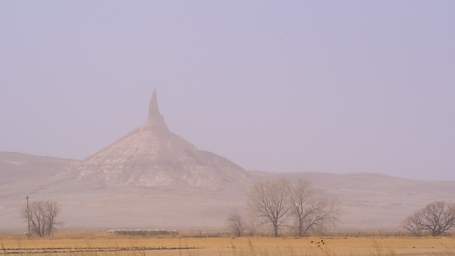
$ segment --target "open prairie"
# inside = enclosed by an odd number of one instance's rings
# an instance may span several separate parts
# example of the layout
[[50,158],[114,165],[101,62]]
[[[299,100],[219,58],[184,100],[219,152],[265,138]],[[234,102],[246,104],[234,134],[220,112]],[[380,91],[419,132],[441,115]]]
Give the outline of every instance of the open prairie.
[[347,237],[340,236],[326,237],[310,237],[302,238],[286,237],[278,238],[256,237],[233,238],[225,237],[210,237],[206,238],[198,237],[166,238],[143,238],[90,234],[92,235],[82,235],[58,236],[53,239],[27,239],[22,237],[6,236],[0,238],[1,249],[0,254],[7,255],[167,255],[210,256],[214,255],[223,256],[237,255],[242,256],[256,255],[260,256],[264,255],[271,256],[280,255],[284,256],[311,255],[354,255],[372,255],[376,256],[385,255],[455,255],[455,237],[443,237],[439,238],[425,237]]
[[455,0],[423,1],[300,0],[250,1],[129,0],[27,1],[0,0],[0,256],[424,256],[455,256]]

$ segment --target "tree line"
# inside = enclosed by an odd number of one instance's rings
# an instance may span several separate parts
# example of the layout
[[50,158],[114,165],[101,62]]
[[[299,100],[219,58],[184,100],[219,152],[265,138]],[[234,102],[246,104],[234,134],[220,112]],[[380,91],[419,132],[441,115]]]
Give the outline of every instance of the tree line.
[[[309,183],[303,180],[290,181],[282,179],[260,181],[252,187],[247,199],[247,208],[259,225],[265,225],[270,228],[270,233],[277,238],[285,228],[299,236],[303,236],[317,232],[327,231],[336,225],[340,215],[339,204],[334,198],[315,188]],[[402,224],[402,230],[413,235],[424,235],[441,236],[455,230],[455,204],[440,201],[436,201],[429,204],[405,219]],[[29,202],[27,196],[27,203],[22,215],[27,224],[27,234],[41,237],[51,237],[59,223],[60,207],[56,201],[39,201]],[[242,214],[234,213],[227,217],[227,222],[230,233],[234,236],[241,236],[246,234],[248,228],[252,230],[251,223],[246,223]]]
[[[248,211],[263,224],[267,225],[270,229],[271,234],[276,237],[280,235],[280,231],[285,227],[289,229],[297,236],[304,236],[312,233],[325,231],[336,225],[340,213],[338,201],[324,193],[312,187],[310,183],[300,180],[291,182],[283,179],[279,180],[276,179],[263,181],[255,184],[248,196]],[[412,235],[427,235],[438,236],[445,235],[452,231],[455,231],[455,204],[441,201],[435,201],[418,210],[402,222],[401,230]],[[227,226],[233,236],[242,236],[247,232],[248,226],[251,230],[251,223],[247,223],[241,215],[236,212],[227,217]]]
[[[339,211],[338,206],[335,200],[324,193],[313,188],[309,183],[302,180],[298,180],[294,182],[290,182],[284,179],[278,180],[267,180],[255,184],[248,195],[248,211],[262,224],[270,226],[272,235],[278,237],[283,228],[290,228],[297,236],[304,236],[311,232],[322,231],[334,225],[338,218]],[[241,236],[246,230],[246,224],[240,214],[235,213],[230,215],[227,220],[229,229],[234,236]]]

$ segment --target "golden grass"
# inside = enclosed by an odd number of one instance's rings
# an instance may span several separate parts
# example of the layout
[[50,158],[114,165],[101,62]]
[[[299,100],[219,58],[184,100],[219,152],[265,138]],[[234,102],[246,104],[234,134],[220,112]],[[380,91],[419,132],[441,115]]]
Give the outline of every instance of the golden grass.
[[27,239],[23,237],[6,236],[0,237],[0,255],[8,249],[45,248],[149,248],[194,247],[199,249],[166,250],[154,251],[134,251],[86,253],[71,253],[71,255],[146,255],[191,256],[297,256],[301,255],[352,256],[358,256],[427,255],[455,255],[455,237],[449,237],[434,238],[430,237],[310,237],[301,239],[289,237],[279,238],[257,237],[233,238],[193,238],[189,237],[179,238],[154,238],[126,237],[102,234],[81,234],[79,235],[60,235],[52,239]]

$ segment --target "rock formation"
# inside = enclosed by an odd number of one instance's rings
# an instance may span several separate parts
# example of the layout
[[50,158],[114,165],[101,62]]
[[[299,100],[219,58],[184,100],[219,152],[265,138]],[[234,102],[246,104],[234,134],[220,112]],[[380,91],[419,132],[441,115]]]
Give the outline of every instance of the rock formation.
[[199,150],[193,145],[169,130],[159,109],[157,94],[154,91],[149,107],[149,113],[148,118],[144,126],[133,131],[116,142],[93,155],[81,163],[77,168],[77,181],[85,181],[104,186],[119,186],[164,187],[186,187],[210,189],[220,189],[232,183],[237,183],[247,179],[247,173],[239,166],[222,157],[212,153]]

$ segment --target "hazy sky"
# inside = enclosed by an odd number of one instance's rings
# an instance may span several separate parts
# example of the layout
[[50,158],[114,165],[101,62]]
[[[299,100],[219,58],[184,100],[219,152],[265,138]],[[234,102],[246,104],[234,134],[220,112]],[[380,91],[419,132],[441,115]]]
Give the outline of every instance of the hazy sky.
[[455,179],[455,1],[163,1],[4,1],[0,2],[0,151],[14,151],[72,158],[85,158],[146,121],[148,102],[154,88],[158,89],[162,111],[170,128],[199,147],[225,156],[249,169],[279,171],[373,172],[408,177],[442,179]]

